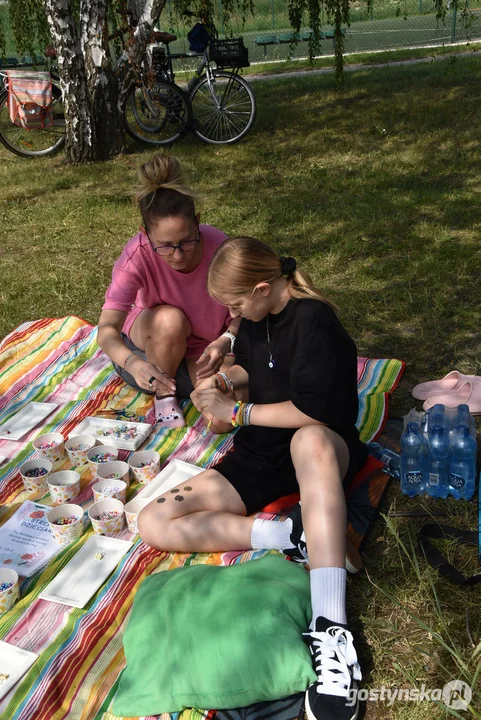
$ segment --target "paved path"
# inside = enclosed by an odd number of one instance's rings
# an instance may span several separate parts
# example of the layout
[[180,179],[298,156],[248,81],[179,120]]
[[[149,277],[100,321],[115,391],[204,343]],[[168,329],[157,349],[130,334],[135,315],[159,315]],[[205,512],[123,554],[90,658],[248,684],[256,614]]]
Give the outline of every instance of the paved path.
[[[440,55],[414,59],[400,60],[378,63],[344,65],[344,72],[353,72],[362,69],[375,69],[387,67],[398,67],[407,66],[415,64],[428,63],[454,58],[481,56],[481,51],[466,52]],[[276,80],[282,78],[289,78],[302,77],[314,75],[319,75],[334,74],[335,68],[318,68],[320,69],[279,72],[267,74],[257,74],[245,75],[245,79],[249,81],[254,80]]]

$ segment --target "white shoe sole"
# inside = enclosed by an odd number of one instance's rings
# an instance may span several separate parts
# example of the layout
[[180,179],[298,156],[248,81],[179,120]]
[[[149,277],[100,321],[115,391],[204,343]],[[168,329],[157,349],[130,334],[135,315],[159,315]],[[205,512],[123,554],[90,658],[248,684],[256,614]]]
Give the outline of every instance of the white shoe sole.
[[[315,714],[311,710],[309,702],[308,691],[306,691],[305,698],[305,716],[310,720],[318,720]],[[349,719],[350,720],[357,720],[359,713],[359,701],[356,696],[356,705],[352,707],[353,713]]]

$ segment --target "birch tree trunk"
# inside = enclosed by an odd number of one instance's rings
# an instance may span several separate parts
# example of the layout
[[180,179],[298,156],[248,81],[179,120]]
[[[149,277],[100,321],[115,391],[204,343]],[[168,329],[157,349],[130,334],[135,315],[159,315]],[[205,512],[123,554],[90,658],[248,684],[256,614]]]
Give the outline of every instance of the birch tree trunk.
[[138,77],[150,37],[151,29],[167,0],[142,0],[141,5],[143,9],[136,26],[133,30],[120,64],[114,73],[109,52],[107,34],[107,0],[80,0],[80,19],[73,16],[70,0],[44,0],[48,23],[54,47],[56,51],[59,74],[64,88],[64,108],[66,120],[66,149],[69,162],[75,164],[108,159],[120,153],[123,143],[123,108],[129,89]]

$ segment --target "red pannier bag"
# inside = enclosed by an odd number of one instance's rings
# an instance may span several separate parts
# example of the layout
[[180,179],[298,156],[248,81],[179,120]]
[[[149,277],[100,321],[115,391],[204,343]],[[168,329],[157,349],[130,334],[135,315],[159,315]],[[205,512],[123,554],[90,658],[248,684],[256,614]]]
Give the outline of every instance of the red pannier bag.
[[52,86],[50,73],[45,71],[33,72],[35,71],[5,70],[7,77],[8,101],[10,118],[12,123],[25,129],[45,129],[53,125],[52,94]]

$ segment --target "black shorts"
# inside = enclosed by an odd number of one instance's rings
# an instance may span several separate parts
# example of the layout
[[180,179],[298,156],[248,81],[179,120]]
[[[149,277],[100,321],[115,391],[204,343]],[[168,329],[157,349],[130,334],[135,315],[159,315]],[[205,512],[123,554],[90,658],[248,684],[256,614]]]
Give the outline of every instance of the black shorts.
[[[246,507],[247,516],[259,511],[269,504],[282,497],[299,491],[295,470],[289,450],[271,459],[249,454],[241,450],[234,449],[225,456],[218,464],[211,468],[217,471],[226,478],[239,494]],[[352,482],[355,476],[363,466],[367,458],[367,452],[363,444],[359,443],[360,447],[350,448],[350,456],[348,469],[343,484],[345,488]]]
[[[184,358],[179,366],[176,376],[176,396],[180,399],[188,399],[194,388],[189,375],[186,363]],[[139,391],[148,394],[153,395],[156,393],[140,387],[136,382],[133,376],[120,366],[113,362],[115,372],[130,386]],[[146,360],[146,354],[133,343],[127,335],[122,332],[121,335],[126,346],[142,359]]]

